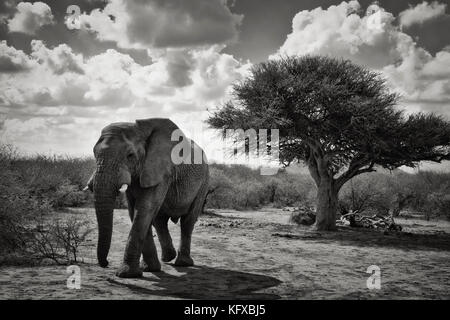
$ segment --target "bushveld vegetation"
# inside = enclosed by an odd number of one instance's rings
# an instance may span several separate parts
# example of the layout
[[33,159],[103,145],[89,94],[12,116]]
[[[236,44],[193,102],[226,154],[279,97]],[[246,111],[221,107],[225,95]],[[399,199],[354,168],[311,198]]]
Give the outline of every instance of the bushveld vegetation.
[[[76,259],[77,248],[90,230],[81,217],[77,220],[63,221],[56,220],[58,210],[68,207],[93,207],[93,198],[91,193],[81,191],[95,168],[95,161],[90,158],[79,158],[37,155],[32,157],[26,157],[19,154],[14,147],[3,144],[0,148],[0,252],[4,258],[8,257],[7,253],[16,255],[22,250],[35,260],[51,260],[58,263],[69,263]],[[351,210],[369,214],[375,212],[380,214],[395,213],[422,215],[426,219],[443,218],[450,219],[450,173],[444,173],[425,171],[414,174],[409,174],[399,170],[391,172],[385,171],[357,176],[344,186],[340,193],[339,210],[342,215]],[[316,192],[316,186],[309,174],[293,173],[281,170],[274,176],[261,176],[259,170],[240,165],[212,164],[210,170],[210,186],[205,208],[215,208],[245,210],[257,209],[263,206],[285,207],[290,206],[301,206],[314,207]],[[124,199],[118,198],[117,207],[126,207]]]
[[55,262],[59,264],[66,264],[79,261],[77,257],[78,247],[84,240],[91,230],[83,217],[75,217],[66,221],[57,218],[55,211],[65,207],[85,205],[91,201],[91,195],[81,191],[80,186],[84,185],[92,169],[93,161],[89,159],[41,156],[27,157],[20,155],[12,145],[0,145],[0,246],[0,263],[33,263],[45,260]]
[[[93,207],[93,198],[91,193],[82,191],[95,167],[95,161],[91,158],[81,158],[37,155],[33,157],[21,156],[14,147],[3,144],[0,148],[1,183],[0,183],[2,214],[12,215],[17,212],[37,213],[50,211],[68,207]],[[351,210],[360,212],[376,210],[380,212],[396,209],[396,205],[400,205],[400,210],[409,210],[428,217],[450,217],[450,173],[423,171],[416,174],[410,174],[401,170],[387,171],[379,168],[379,172],[357,176],[341,189],[339,209],[343,213]],[[213,164],[210,169],[210,184],[206,207],[237,210],[254,209],[267,205],[278,207],[295,206],[313,206],[316,194],[316,187],[309,174],[288,172],[282,169],[274,176],[260,176],[260,171],[243,165]],[[125,207],[127,202],[118,200],[118,206]]]

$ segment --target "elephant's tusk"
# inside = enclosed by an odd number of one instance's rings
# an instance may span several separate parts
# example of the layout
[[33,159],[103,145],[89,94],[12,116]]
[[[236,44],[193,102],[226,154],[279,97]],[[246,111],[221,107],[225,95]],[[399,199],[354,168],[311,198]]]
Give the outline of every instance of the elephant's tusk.
[[123,184],[119,190],[122,194],[123,193],[127,190],[128,186],[127,184]]
[[82,189],[82,191],[86,191],[90,189],[88,188],[90,187],[86,186]]

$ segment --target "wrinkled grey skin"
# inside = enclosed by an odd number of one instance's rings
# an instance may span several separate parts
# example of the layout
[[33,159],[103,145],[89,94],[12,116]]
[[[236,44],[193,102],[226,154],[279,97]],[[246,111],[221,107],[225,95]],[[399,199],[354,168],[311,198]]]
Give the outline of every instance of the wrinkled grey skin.
[[[116,274],[120,277],[130,278],[141,277],[143,271],[160,271],[161,267],[153,238],[152,224],[155,228],[162,248],[162,261],[168,262],[176,258],[175,265],[182,266],[193,266],[193,261],[190,255],[191,234],[198,216],[202,210],[207,191],[209,176],[208,166],[205,158],[202,164],[174,164],[171,159],[171,151],[178,141],[171,141],[171,133],[178,128],[170,119],[153,119],[137,120],[136,123],[114,123],[104,128],[99,139],[94,148],[97,167],[88,184],[88,188],[94,192],[95,207],[99,231],[97,253],[99,265],[105,268],[108,264],[107,257],[110,248],[113,225],[113,209],[118,190],[124,184],[129,185],[126,192],[129,213],[132,223],[122,264]],[[167,225],[169,218],[176,222],[180,219],[181,237],[178,253],[174,248]],[[140,266],[141,253],[143,260]]]

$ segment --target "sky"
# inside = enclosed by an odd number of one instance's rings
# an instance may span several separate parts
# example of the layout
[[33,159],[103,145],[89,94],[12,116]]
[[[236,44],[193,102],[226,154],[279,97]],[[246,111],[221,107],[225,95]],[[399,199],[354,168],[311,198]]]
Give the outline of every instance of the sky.
[[[377,71],[386,78],[391,89],[403,95],[399,106],[410,112],[424,111],[438,113],[450,119],[450,23],[449,0],[428,2],[411,0],[380,1],[284,0],[92,0],[59,0],[23,2],[7,0],[0,2],[0,138],[2,142],[12,143],[25,153],[46,153],[89,156],[102,128],[112,122],[158,117],[169,117],[191,136],[200,141],[209,112],[231,98],[231,85],[247,76],[253,64],[287,54],[321,54],[348,59]],[[198,143],[207,150],[213,150],[218,141],[207,137]]]

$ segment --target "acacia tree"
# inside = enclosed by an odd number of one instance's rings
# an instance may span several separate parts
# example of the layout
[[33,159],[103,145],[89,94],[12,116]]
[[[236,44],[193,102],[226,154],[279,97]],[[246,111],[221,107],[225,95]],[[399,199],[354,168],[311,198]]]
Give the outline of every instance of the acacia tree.
[[280,139],[279,151],[281,164],[288,165],[294,161],[305,161],[317,187],[316,218],[315,228],[319,230],[332,230],[336,228],[335,224],[339,190],[349,180],[362,173],[374,171],[377,165],[391,170],[404,165],[413,167],[423,160],[438,162],[450,158],[450,123],[438,115],[420,113],[407,115],[396,106],[400,96],[389,91],[384,80],[379,74],[345,60],[341,60],[320,56],[293,56],[261,63],[254,66],[249,77],[233,86],[234,95],[232,100],[219,107],[212,113],[207,121],[211,127],[221,129],[268,129],[275,128],[279,129]]

